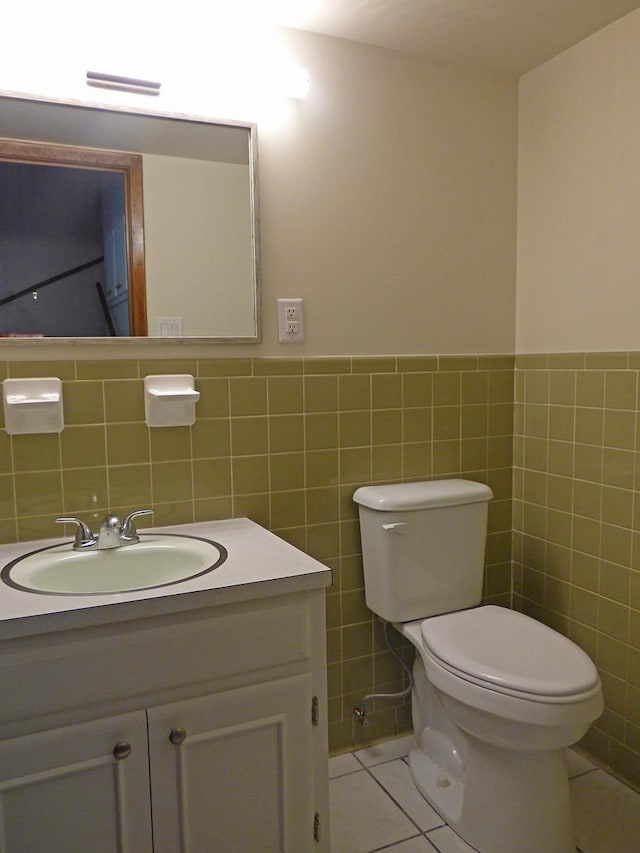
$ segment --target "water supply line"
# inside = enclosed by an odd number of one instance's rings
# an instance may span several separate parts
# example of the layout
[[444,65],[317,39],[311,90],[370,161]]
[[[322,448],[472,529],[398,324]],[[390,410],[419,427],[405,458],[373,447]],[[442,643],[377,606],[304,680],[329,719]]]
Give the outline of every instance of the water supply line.
[[353,709],[352,716],[352,720],[364,727],[368,727],[368,722],[366,706],[369,701],[373,699],[394,699],[401,698],[409,694],[413,687],[413,679],[411,671],[409,667],[390,643],[388,631],[390,622],[380,619],[383,624],[383,631],[386,644],[388,649],[401,665],[408,679],[409,683],[407,687],[401,691],[392,693],[374,693],[365,695],[358,706]]

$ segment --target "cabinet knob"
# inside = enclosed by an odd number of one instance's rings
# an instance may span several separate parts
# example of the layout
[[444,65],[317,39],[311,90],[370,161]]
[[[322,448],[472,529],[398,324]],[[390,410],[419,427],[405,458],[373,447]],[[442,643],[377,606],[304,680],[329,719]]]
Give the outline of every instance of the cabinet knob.
[[113,754],[116,759],[121,760],[126,759],[130,755],[131,751],[131,745],[126,742],[117,742],[113,749]]
[[175,727],[170,731],[169,739],[173,744],[178,745],[182,744],[186,738],[187,734],[185,729],[182,727]]

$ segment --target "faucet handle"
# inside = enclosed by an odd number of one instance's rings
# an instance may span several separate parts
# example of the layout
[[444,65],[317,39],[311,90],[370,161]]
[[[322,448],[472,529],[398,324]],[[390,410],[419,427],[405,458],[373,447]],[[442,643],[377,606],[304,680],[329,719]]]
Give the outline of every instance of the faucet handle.
[[60,517],[55,519],[56,523],[67,523],[76,525],[76,529],[74,545],[74,549],[79,550],[90,547],[95,544],[96,540],[90,528],[80,519],[73,517]]
[[136,528],[134,519],[138,516],[152,514],[154,510],[148,509],[135,511],[126,516],[122,524],[120,531],[121,536],[128,539],[137,540],[138,538],[138,534]]

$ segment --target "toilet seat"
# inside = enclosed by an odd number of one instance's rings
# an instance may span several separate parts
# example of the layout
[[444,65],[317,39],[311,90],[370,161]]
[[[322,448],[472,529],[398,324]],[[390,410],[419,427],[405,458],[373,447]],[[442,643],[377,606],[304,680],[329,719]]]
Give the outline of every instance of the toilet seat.
[[425,648],[436,663],[453,675],[484,688],[511,696],[538,702],[555,704],[574,703],[592,696],[600,690],[599,676],[591,659],[574,643],[546,626],[521,613],[491,605],[424,619],[421,624],[421,635]]

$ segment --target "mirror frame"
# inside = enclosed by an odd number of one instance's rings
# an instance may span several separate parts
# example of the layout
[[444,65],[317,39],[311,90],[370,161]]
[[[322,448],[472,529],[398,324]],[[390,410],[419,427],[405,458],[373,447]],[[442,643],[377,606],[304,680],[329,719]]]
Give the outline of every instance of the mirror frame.
[[[3,103],[32,104],[35,110],[39,104],[96,112],[147,118],[243,129],[248,130],[249,152],[249,177],[252,215],[252,241],[254,276],[254,298],[253,303],[255,336],[206,336],[150,337],[140,330],[146,326],[146,295],[142,179],[141,152],[123,152],[116,149],[87,148],[43,140],[21,139],[9,136],[0,136],[4,151],[14,151],[8,158],[0,150],[0,159],[16,161],[14,157],[21,146],[31,146],[39,158],[38,162],[60,162],[56,157],[65,157],[65,151],[72,157],[79,158],[75,162],[81,167],[110,168],[104,162],[110,158],[122,158],[115,168],[125,172],[125,203],[128,221],[130,285],[136,305],[129,310],[136,315],[135,336],[111,337],[80,337],[0,338],[0,348],[19,345],[37,348],[61,343],[84,345],[140,345],[147,346],[171,343],[182,344],[250,344],[262,342],[262,326],[259,221],[257,124],[198,115],[86,101],[59,99],[0,90],[0,116]],[[122,167],[122,162],[128,157],[139,160],[139,170],[132,163]],[[73,165],[69,159],[64,164]]]

